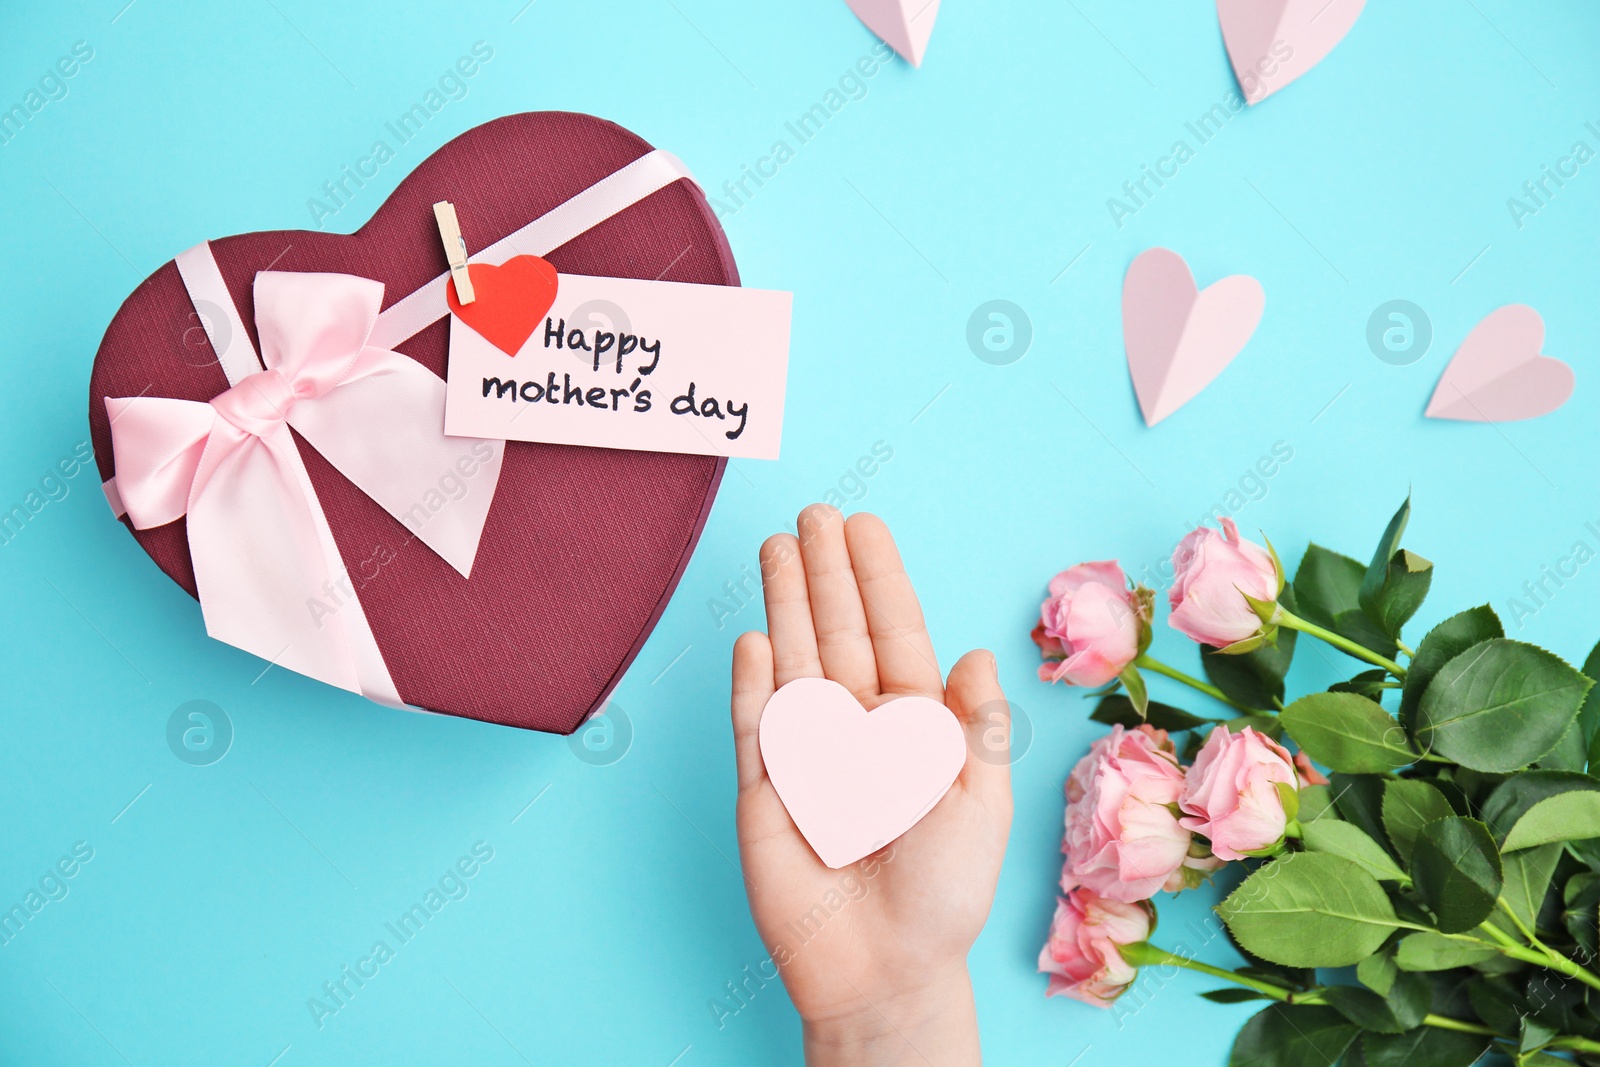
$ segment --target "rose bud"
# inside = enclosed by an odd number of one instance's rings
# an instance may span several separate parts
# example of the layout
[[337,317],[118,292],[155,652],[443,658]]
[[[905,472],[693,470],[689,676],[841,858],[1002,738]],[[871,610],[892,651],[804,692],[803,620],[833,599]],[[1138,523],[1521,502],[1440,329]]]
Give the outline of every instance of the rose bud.
[[1039,957],[1038,971],[1051,975],[1046,996],[1064,995],[1104,1009],[1131,984],[1138,971],[1121,956],[1121,946],[1143,941],[1151,934],[1153,911],[1147,903],[1124,903],[1102,897],[1082,887],[1060,899],[1050,928],[1049,938]]
[[1040,608],[1041,621],[1031,635],[1047,661],[1038,668],[1041,680],[1091,688],[1105,685],[1118,677],[1149,644],[1149,591],[1129,589],[1125,574],[1115,560],[1079,564],[1059,573],[1049,584],[1049,595]]
[[1184,776],[1165,733],[1145,726],[1129,731],[1118,725],[1096,743],[1074,769],[1067,783],[1066,831],[1062,848],[1067,857],[1061,884],[1065,892],[1083,886],[1106,898],[1130,903],[1146,899],[1162,889],[1176,891],[1191,883],[1187,869],[1204,870],[1215,866],[1202,857],[1190,857],[1192,834],[1179,823],[1176,805],[1184,790]]
[[1276,632],[1260,615],[1247,597],[1265,605],[1273,604],[1283,587],[1282,569],[1271,551],[1239,537],[1236,525],[1230,518],[1221,519],[1222,531],[1198,526],[1181,540],[1172,558],[1176,578],[1169,594],[1170,625],[1198,642],[1225,650],[1243,652],[1258,645]]
[[1294,812],[1285,806],[1297,807],[1297,776],[1289,753],[1282,745],[1246,726],[1234,734],[1224,726],[1214,728],[1191,766],[1179,805],[1186,814],[1180,821],[1185,828],[1208,838],[1213,854],[1227,861],[1273,853],[1280,849]]

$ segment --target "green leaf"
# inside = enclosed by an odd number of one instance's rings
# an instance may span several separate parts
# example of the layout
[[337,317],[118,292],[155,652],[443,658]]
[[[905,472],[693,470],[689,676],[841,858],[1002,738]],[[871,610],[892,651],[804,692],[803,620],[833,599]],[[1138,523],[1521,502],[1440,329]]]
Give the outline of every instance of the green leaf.
[[1492,914],[1503,885],[1502,865],[1492,837],[1484,823],[1464,817],[1453,816],[1426,824],[1417,836],[1411,858],[1411,873],[1417,889],[1436,916],[1438,929],[1445,933],[1462,933],[1472,930]]
[[1554,655],[1535,646],[1502,638],[1480,643],[1448,662],[1430,683],[1416,711],[1416,738],[1424,749],[1478,771],[1504,772],[1526,767],[1551,750],[1576,717],[1592,682]]
[[1148,703],[1146,716],[1141,718],[1136,708],[1126,695],[1118,693],[1105,696],[1097,704],[1090,716],[1091,720],[1109,725],[1119,724],[1131,729],[1144,723],[1171,732],[1179,732],[1215,723],[1221,720],[1203,718],[1171,705],[1153,701]]
[[1368,612],[1369,616],[1386,634],[1397,638],[1405,625],[1415,614],[1425,599],[1430,588],[1433,574],[1433,563],[1408,549],[1400,549],[1387,564],[1387,577],[1379,594],[1376,612]]
[[1591,870],[1600,872],[1600,838],[1591,838],[1586,840],[1567,842],[1565,847],[1572,856]]
[[[1494,790],[1510,778],[1520,776],[1515,774],[1481,772],[1464,767],[1458,766],[1449,772],[1447,785],[1453,785],[1460,793],[1459,798],[1448,789],[1444,778],[1433,779],[1450,800],[1457,814],[1477,814]],[[1459,800],[1465,800],[1468,810],[1463,810]]]
[[1335,617],[1341,613],[1360,609],[1359,597],[1365,569],[1358,561],[1312,543],[1307,548],[1298,567],[1293,583],[1297,607],[1293,609],[1294,613],[1325,628],[1333,628]]
[[1366,568],[1357,561],[1312,543],[1302,558],[1292,587],[1295,603],[1291,605],[1279,598],[1293,613],[1387,656],[1393,655],[1396,649],[1393,639],[1383,632],[1361,609],[1360,591]]
[[1329,687],[1329,692],[1343,692],[1356,693],[1378,702],[1389,689],[1388,672],[1383,669],[1374,669],[1359,673],[1347,681],[1336,683]]
[[1574,942],[1582,948],[1585,955],[1591,958],[1600,952],[1600,873],[1582,872],[1569,878],[1563,892],[1562,922]]
[[1572,772],[1540,769],[1514,775],[1497,786],[1481,804],[1481,815],[1498,842],[1505,842],[1522,820],[1541,804],[1568,793],[1600,790],[1600,779]]
[[1391,518],[1364,574],[1358,593],[1358,603],[1375,621],[1383,618],[1381,596],[1389,574],[1389,564],[1399,550],[1402,537],[1410,517],[1410,499],[1409,495]]
[[1369,988],[1380,995],[1388,995],[1397,977],[1400,973],[1394,961],[1395,945],[1387,945],[1380,950],[1359,963],[1356,968],[1357,978]]
[[1382,819],[1390,840],[1401,856],[1409,860],[1416,836],[1426,823],[1456,815],[1443,793],[1429,782],[1410,779],[1397,779],[1386,782],[1382,804]]
[[[1561,853],[1558,843],[1502,854],[1503,884],[1501,899],[1523,925],[1530,929],[1534,928]],[[1495,922],[1513,934],[1517,933],[1514,926],[1504,916],[1496,914]]]
[[1397,645],[1393,637],[1384,632],[1381,627],[1359,608],[1339,613],[1335,618],[1333,629],[1343,636],[1383,656],[1392,658],[1396,654]]
[[1299,818],[1303,825],[1322,819],[1335,820],[1340,817],[1334,807],[1332,788],[1328,785],[1303,786],[1299,792]]
[[1396,637],[1422,604],[1431,584],[1433,564],[1423,557],[1400,547],[1400,540],[1409,518],[1410,503],[1409,497],[1393,517],[1363,577],[1357,600],[1367,617],[1387,636]]
[[1600,791],[1574,790],[1550,797],[1536,804],[1518,820],[1504,841],[1502,850],[1509,852],[1545,844],[1600,836]]
[[1333,1008],[1320,1005],[1296,1005],[1272,1004],[1248,1020],[1237,1036],[1229,1060],[1229,1067],[1327,1067],[1340,1059],[1361,1031]]
[[1499,955],[1498,950],[1490,945],[1476,946],[1467,942],[1455,940],[1431,931],[1420,931],[1400,939],[1395,956],[1395,963],[1399,969],[1407,971],[1435,971],[1448,970],[1483,962]]
[[1529,1015],[1523,1015],[1521,1021],[1518,1052],[1524,1054],[1537,1051],[1547,1046],[1558,1035],[1559,1031]]
[[1137,668],[1129,664],[1118,676],[1133,709],[1142,719],[1146,716],[1149,702],[1148,693],[1142,676]]
[[1457,614],[1441,622],[1425,636],[1407,669],[1400,710],[1401,721],[1409,725],[1428,685],[1447,662],[1478,643],[1492,639],[1504,637],[1503,627],[1493,609],[1486,604]]
[[1322,999],[1337,1010],[1346,1018],[1369,1031],[1399,1034],[1421,1025],[1431,1003],[1432,983],[1425,975],[1411,972],[1398,973],[1387,996],[1356,986],[1329,986],[1322,993]]
[[1304,852],[1288,854],[1259,868],[1219,905],[1217,910],[1238,942],[1252,953],[1274,963],[1295,967],[1350,967],[1373,953],[1398,925],[1392,905],[1377,880],[1351,861],[1323,853]]
[[[1592,1002],[1585,1004],[1589,996],[1584,987],[1575,982],[1553,983],[1547,980],[1528,980],[1524,988],[1523,1001],[1524,1012],[1538,1017],[1539,1021],[1566,1033],[1579,1035],[1592,1039],[1600,1039],[1600,1018],[1593,1013]],[[1589,1057],[1590,1067],[1594,1067],[1593,1057]]]
[[1579,718],[1572,723],[1552,750],[1539,760],[1537,766],[1541,768],[1583,772],[1588,764],[1588,747],[1584,735],[1582,720],[1584,712],[1580,711]]
[[1240,987],[1227,987],[1221,989],[1200,993],[1201,997],[1215,1003],[1228,1004],[1271,999],[1264,994],[1254,990]]
[[1307,850],[1338,856],[1352,862],[1377,879],[1409,883],[1409,879],[1386,851],[1366,833],[1351,823],[1331,820],[1302,823],[1302,840]]
[[1237,733],[1248,727],[1252,728],[1257,732],[1276,740],[1280,738],[1282,733],[1282,726],[1276,715],[1246,715],[1242,714],[1221,722],[1230,732]]
[[1395,1035],[1372,1033],[1363,1036],[1362,1047],[1369,1067],[1470,1067],[1489,1048],[1492,1039],[1486,1035],[1477,1035],[1427,1026],[1423,1026],[1403,1034]]
[[1378,703],[1357,694],[1328,692],[1311,694],[1292,702],[1279,717],[1286,731],[1308,755],[1336,771],[1348,773],[1383,773],[1415,762],[1417,755],[1409,748],[1404,730]]
[[1467,987],[1468,999],[1474,1013],[1488,1026],[1503,1034],[1510,1034],[1518,1032],[1523,1014],[1519,1003],[1520,997],[1517,991],[1505,978],[1480,976],[1471,980]]
[[[1207,678],[1231,699],[1248,707],[1266,709],[1274,708],[1283,698],[1285,691],[1283,676],[1278,670],[1280,649],[1288,642],[1281,641],[1277,646],[1261,646],[1253,651],[1239,654],[1224,653],[1208,646],[1202,646],[1202,665]],[[1280,631],[1281,638],[1294,631]]]
[[1344,819],[1357,825],[1376,841],[1384,842],[1385,834],[1381,812],[1387,777],[1380,775],[1358,775],[1335,772],[1330,776],[1337,811]]
[[[1579,717],[1578,724],[1589,747],[1591,767],[1600,763],[1600,722],[1600,688],[1591,688]],[[1583,668],[1583,673],[1592,680],[1600,682],[1600,643],[1598,643],[1586,658]]]

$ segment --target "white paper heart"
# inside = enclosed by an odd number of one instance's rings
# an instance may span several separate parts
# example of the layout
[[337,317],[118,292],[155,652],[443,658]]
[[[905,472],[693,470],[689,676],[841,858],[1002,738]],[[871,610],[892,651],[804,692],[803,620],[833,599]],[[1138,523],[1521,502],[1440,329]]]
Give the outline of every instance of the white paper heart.
[[1124,278],[1123,317],[1126,353],[1132,380],[1146,424],[1151,427],[1177,410],[1209,385],[1234,359],[1254,333],[1264,310],[1264,291],[1257,280],[1244,274],[1226,277],[1199,291],[1184,259],[1174,251],[1154,247],[1136,257]]
[[1513,304],[1496,309],[1475,325],[1442,374],[1425,413],[1427,417],[1465,421],[1500,422],[1537,417],[1561,407],[1570,397],[1574,388],[1574,373],[1570,365],[1541,353],[1545,330],[1542,318],[1532,306]]
[[936,805],[957,778],[966,760],[965,734],[955,716],[941,703],[928,697],[900,697],[867,711],[844,686],[826,679],[804,678],[789,682],[775,693],[764,708],[759,728],[759,743],[768,778],[803,836],[827,867],[837,869],[869,855],[904,834]]

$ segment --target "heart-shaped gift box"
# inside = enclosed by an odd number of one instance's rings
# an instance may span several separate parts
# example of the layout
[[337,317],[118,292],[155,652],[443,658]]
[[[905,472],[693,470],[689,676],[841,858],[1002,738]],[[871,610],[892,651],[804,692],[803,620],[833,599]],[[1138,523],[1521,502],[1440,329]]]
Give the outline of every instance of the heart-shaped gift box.
[[[524,728],[570,734],[602,704],[646,640],[683,573],[712,505],[726,460],[714,457],[508,442],[470,576],[465,578],[343,476],[298,433],[293,437],[394,687],[408,706]],[[463,133],[420,163],[359,230],[349,236],[306,231],[262,232],[219,238],[209,246],[256,350],[252,288],[260,271],[342,273],[383,282],[386,309],[448,269],[431,204],[454,201],[469,252],[500,241],[653,150],[645,141],[614,124],[577,113],[528,113],[501,118]],[[90,383],[89,421],[100,474],[108,482],[116,474],[106,399],[149,396],[208,402],[230,387],[177,265],[170,261],[141,283],[113,318],[98,351]],[[563,273],[737,286],[737,271],[724,234],[699,188],[678,179],[604,219],[543,256]],[[141,531],[123,518],[141,546],[175,583],[198,595],[185,518]],[[442,318],[393,348],[442,378],[447,364],[448,318]],[[360,189],[347,180],[342,192],[353,200]]]

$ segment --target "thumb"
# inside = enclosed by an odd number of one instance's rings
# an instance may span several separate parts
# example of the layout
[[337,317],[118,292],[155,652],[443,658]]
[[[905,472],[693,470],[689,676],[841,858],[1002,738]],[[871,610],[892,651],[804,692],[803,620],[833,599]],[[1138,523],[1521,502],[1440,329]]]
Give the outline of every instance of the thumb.
[[946,704],[962,724],[970,751],[960,779],[969,788],[985,794],[1003,794],[1009,799],[1011,710],[999,683],[995,658],[987,650],[974,650],[962,657],[950,672],[946,686]]

